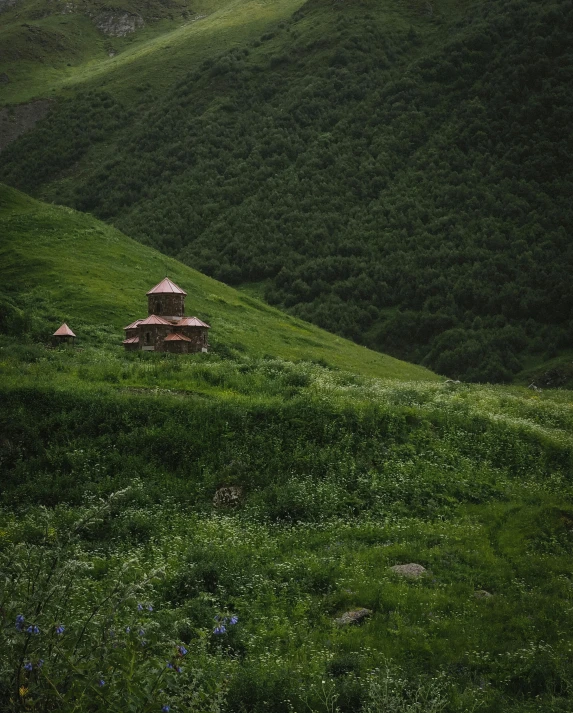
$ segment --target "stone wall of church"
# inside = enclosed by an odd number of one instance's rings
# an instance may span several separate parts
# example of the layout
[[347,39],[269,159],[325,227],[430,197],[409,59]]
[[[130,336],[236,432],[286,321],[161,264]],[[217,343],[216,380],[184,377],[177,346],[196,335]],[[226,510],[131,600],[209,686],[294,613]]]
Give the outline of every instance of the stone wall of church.
[[176,331],[191,339],[190,350],[192,352],[200,352],[204,349],[208,349],[208,329],[201,327],[196,327],[183,326],[177,327]]
[[158,325],[152,324],[138,326],[139,348],[143,350],[150,350],[163,351],[163,340],[173,329],[171,325],[166,325],[160,324]]
[[180,318],[184,316],[185,300],[185,295],[181,294],[152,294],[148,296],[148,312],[149,316],[154,315],[161,316],[166,318],[175,317]]

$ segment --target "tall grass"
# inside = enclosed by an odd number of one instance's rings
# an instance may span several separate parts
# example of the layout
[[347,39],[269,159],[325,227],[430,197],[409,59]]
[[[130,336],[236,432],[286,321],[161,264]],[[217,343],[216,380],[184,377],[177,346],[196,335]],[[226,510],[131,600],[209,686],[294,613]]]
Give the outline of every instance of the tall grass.
[[[133,355],[89,347],[80,352],[4,345],[0,455],[3,477],[0,541],[3,601],[2,682],[14,710],[120,709],[129,701],[134,710],[219,710],[231,712],[296,711],[565,711],[570,702],[572,667],[570,553],[573,542],[571,400],[568,392],[534,393],[523,389],[375,380],[309,362],[294,364],[275,359]],[[122,602],[110,598],[100,614],[117,618],[113,630],[124,628],[118,649],[110,649],[100,617],[83,643],[81,671],[55,631],[60,622],[78,637],[77,627],[115,587]],[[185,679],[167,668],[162,700],[149,690],[180,644],[188,648]],[[124,630],[140,617],[136,604],[149,602],[154,608],[140,628],[153,632],[148,656]],[[240,486],[242,499],[237,509],[215,509],[211,501],[218,487]],[[44,608],[41,591],[52,570],[69,584],[66,609],[59,589]],[[333,621],[345,611],[362,607],[373,613],[361,627],[339,628]],[[409,561],[424,565],[428,574],[419,581],[401,580],[389,567]],[[92,518],[94,500],[110,498],[103,517]],[[43,633],[28,635],[15,627],[19,616]],[[58,696],[44,679],[52,670]],[[118,500],[112,495],[120,488],[130,489]],[[16,659],[33,669],[13,669]],[[41,587],[30,595],[32,579]]]

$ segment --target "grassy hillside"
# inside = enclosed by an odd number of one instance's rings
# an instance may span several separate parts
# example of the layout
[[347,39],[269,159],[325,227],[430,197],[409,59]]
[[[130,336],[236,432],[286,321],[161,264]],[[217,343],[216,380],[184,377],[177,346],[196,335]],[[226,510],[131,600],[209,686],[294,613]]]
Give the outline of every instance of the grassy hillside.
[[[469,380],[508,380],[533,360],[544,362],[571,348],[573,296],[571,292],[571,166],[568,157],[573,11],[570,0],[494,2],[362,3],[312,0],[300,8],[280,4],[290,17],[278,16],[277,4],[269,3],[223,15],[159,38],[136,56],[87,79],[80,94],[70,94],[37,129],[4,152],[2,174],[9,183],[96,214],[132,235],[226,282],[249,285],[274,305],[369,346],[425,364],[439,372]],[[235,22],[239,18],[260,18],[260,35]]]
[[[2,297],[0,348],[0,571],[0,698],[6,711],[182,713],[414,713],[566,713],[573,689],[571,551],[573,540],[573,404],[571,392],[457,384],[337,338],[203,276],[89,216],[37,201],[4,186],[0,194]],[[214,352],[192,356],[124,352],[119,344],[122,324],[145,312],[144,292],[167,273],[188,291],[188,311],[212,322]],[[63,318],[69,321],[80,337],[77,348],[46,349],[43,342]],[[390,568],[412,562],[426,569],[421,579],[407,579]],[[214,496],[221,487],[236,489],[237,506],[214,505]],[[336,623],[346,612],[369,609],[361,626]]]
[[[0,709],[13,713],[486,713],[569,713],[573,696],[573,397],[563,387],[572,378],[568,134],[571,2],[345,1],[278,2],[274,0],[182,3],[123,1],[119,9],[144,16],[145,26],[126,38],[112,40],[115,58],[85,12],[101,5],[79,1],[67,16],[58,3],[20,0],[0,15],[0,75],[9,51],[22,52],[18,80],[2,86],[14,101],[54,91],[58,98],[48,119],[2,154],[2,175],[44,197],[89,209],[109,222],[0,187]],[[122,326],[146,313],[145,291],[167,274],[187,291],[187,311],[212,324],[212,352],[190,356],[122,351]],[[301,320],[300,315],[383,350],[387,347],[468,379],[532,379],[542,390],[444,381],[428,370],[367,349]],[[65,319],[79,335],[76,348],[48,348],[49,335]],[[243,288],[239,292],[175,260],[175,256]],[[414,563],[426,571],[411,580],[391,568]],[[365,609],[361,624],[345,624],[344,614]],[[237,500],[228,505],[216,493],[230,487]],[[289,308],[289,315],[257,299],[258,295]]]
[[302,4],[303,0],[256,2],[252,0],[169,0],[171,2],[127,0],[111,5],[102,1],[82,0],[73,4],[43,0],[20,0],[9,7],[4,6],[0,31],[0,74],[9,78],[0,90],[0,105],[22,102],[39,96],[50,97],[56,93],[70,91],[87,83],[112,84],[115,92],[124,98],[139,99],[142,88],[166,89],[172,82],[174,77],[183,75],[198,61],[258,37],[270,23],[286,18]]
[[0,186],[0,231],[3,237],[0,247],[0,257],[4,303],[1,317],[4,330],[19,334],[29,330],[45,342],[63,319],[69,322],[82,342],[97,346],[100,339],[120,347],[124,326],[137,318],[147,316],[147,290],[167,275],[187,291],[186,311],[212,324],[211,342],[221,351],[257,357],[267,355],[289,360],[317,360],[358,374],[401,379],[437,379],[435,375],[424,369],[360,347],[292,317],[238,292],[132,240],[104,223],[66,208],[41,203],[5,186]]
[[[25,346],[18,352],[3,343],[0,366],[2,492],[0,514],[2,625],[0,632],[0,694],[10,710],[122,712],[126,710],[231,713],[377,713],[389,711],[436,713],[564,713],[569,710],[573,683],[571,554],[573,514],[571,481],[573,409],[570,393],[435,383],[387,382],[335,372],[307,362],[295,366],[280,360],[181,359],[107,355],[100,349],[46,351]],[[214,508],[213,495],[221,486],[241,489],[238,508]],[[370,611],[362,626],[339,626],[335,619],[364,607]],[[427,568],[421,580],[404,579],[390,568],[409,563]]]

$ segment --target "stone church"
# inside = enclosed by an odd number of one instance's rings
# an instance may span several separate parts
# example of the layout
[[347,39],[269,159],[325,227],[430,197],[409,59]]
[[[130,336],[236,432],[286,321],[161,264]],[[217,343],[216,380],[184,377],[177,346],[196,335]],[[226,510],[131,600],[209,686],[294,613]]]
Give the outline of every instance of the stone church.
[[148,318],[137,320],[124,328],[126,337],[123,343],[126,350],[134,351],[138,350],[183,353],[207,352],[209,347],[208,340],[208,331],[211,327],[196,317],[184,317],[186,293],[167,277],[148,292]]

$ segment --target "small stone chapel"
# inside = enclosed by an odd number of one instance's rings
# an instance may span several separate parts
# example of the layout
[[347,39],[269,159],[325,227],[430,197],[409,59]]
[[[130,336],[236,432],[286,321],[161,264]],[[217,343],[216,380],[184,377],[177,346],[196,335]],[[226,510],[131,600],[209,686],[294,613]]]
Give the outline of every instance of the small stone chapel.
[[186,292],[166,277],[158,284],[147,292],[148,302],[148,318],[139,319],[125,327],[126,338],[123,342],[125,349],[131,351],[140,350],[179,353],[209,352],[208,333],[210,326],[196,317],[184,317]]

